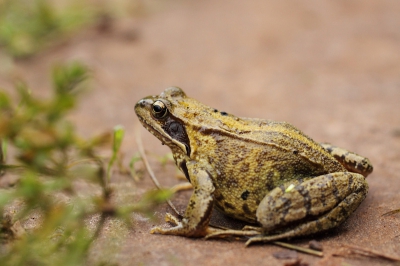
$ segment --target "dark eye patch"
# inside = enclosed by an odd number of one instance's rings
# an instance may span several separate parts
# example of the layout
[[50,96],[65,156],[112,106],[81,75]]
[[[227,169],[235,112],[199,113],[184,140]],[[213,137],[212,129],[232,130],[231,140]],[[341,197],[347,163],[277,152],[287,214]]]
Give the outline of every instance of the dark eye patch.
[[172,138],[180,142],[185,145],[187,155],[190,156],[190,150],[189,139],[187,135],[186,131],[182,123],[179,122],[169,118],[163,126],[163,128],[168,135]]

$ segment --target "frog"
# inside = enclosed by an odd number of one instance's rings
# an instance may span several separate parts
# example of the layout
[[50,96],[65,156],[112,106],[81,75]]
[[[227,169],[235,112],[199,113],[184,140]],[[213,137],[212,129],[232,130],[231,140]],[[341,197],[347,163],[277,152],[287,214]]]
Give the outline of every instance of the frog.
[[[190,97],[180,87],[168,87],[160,95],[144,97],[135,104],[135,112],[142,126],[171,149],[176,165],[193,187],[193,191],[183,217],[178,218],[167,212],[165,220],[173,225],[169,227],[157,226],[151,229],[151,233],[156,234],[211,238],[228,237],[242,237],[247,239],[246,245],[259,242],[267,242],[309,235],[335,228],[344,222],[358,207],[366,197],[368,190],[367,176],[374,170],[369,159],[349,151],[327,143],[318,143],[289,123],[263,119],[238,117],[208,106]],[[214,227],[210,225],[210,217],[214,207],[229,217],[245,222],[248,226],[240,230]]]

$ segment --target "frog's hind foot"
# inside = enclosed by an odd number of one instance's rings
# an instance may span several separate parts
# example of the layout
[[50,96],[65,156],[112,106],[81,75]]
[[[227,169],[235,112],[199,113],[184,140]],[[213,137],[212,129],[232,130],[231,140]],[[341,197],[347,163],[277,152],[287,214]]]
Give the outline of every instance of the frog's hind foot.
[[274,235],[270,236],[262,235],[258,235],[253,237],[246,241],[245,246],[247,247],[252,244],[257,243],[265,243],[274,241],[279,240],[286,237],[284,237],[280,235]]
[[205,239],[218,238],[241,237],[249,237],[249,238],[246,243],[246,247],[250,245],[250,244],[262,242],[269,242],[285,238],[292,236],[292,232],[273,235],[267,236],[262,234],[262,228],[258,227],[250,226],[246,226],[241,230],[221,230],[215,231],[205,236]]
[[261,233],[263,229],[261,228],[263,227],[256,226],[246,225],[241,229],[244,231],[257,231]]
[[205,239],[218,238],[224,238],[236,236],[241,237],[245,237],[261,235],[259,231],[251,230],[215,230],[215,231],[205,236]]
[[257,243],[265,243],[279,240],[284,239],[290,239],[288,238],[299,236],[293,231],[287,231],[289,232],[284,232],[279,234],[271,235],[267,235],[259,234],[253,237],[249,238],[245,244],[246,248],[247,247],[252,244]]

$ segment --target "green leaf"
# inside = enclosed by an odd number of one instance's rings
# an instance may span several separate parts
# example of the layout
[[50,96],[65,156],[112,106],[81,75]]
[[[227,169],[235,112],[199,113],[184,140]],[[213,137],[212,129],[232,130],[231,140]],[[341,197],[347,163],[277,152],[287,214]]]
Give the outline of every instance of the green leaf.
[[120,125],[118,125],[114,127],[113,134],[112,153],[112,154],[107,167],[107,180],[109,181],[111,177],[111,169],[117,158],[119,150],[121,146],[124,135],[124,128]]
[[122,142],[124,135],[125,131],[123,127],[124,126],[118,125],[114,127],[113,142],[113,153],[117,154],[119,150],[122,143]]
[[0,109],[9,109],[10,107],[10,101],[9,97],[5,93],[0,91]]

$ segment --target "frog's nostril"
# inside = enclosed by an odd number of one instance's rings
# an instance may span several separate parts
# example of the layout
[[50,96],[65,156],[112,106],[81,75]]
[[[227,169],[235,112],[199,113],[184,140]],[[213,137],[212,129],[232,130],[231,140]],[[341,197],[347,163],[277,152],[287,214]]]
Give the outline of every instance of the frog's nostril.
[[140,100],[136,103],[136,107],[141,108],[149,108],[154,102],[154,100],[149,98],[144,98]]
[[144,107],[145,106],[145,102],[142,98],[142,100],[138,101],[136,105],[136,107]]

